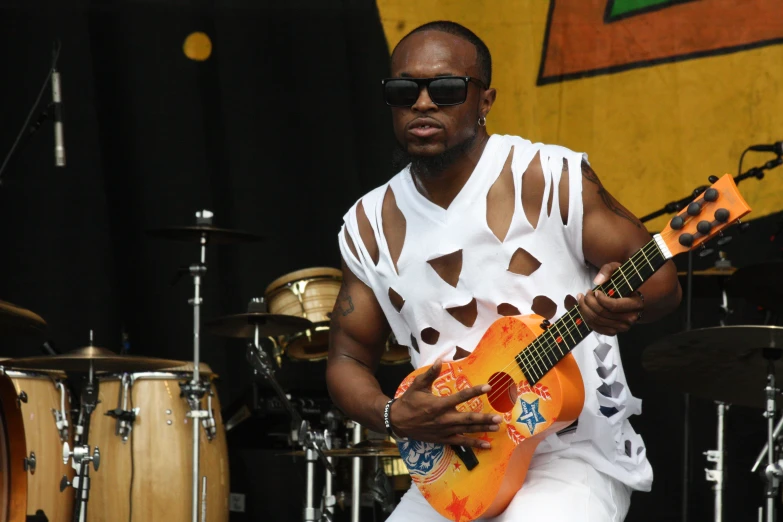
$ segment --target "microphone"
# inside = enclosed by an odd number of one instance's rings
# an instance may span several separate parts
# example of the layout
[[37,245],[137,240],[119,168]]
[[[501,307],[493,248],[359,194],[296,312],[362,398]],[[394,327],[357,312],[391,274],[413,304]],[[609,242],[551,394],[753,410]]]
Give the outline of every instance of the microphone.
[[753,145],[748,148],[748,150],[753,151],[768,152],[772,152],[778,155],[783,155],[783,141],[779,141],[772,144],[767,144]]
[[54,112],[54,126],[55,146],[54,150],[55,156],[55,166],[62,167],[66,166],[65,149],[63,135],[62,110],[61,101],[60,75],[58,71],[53,68],[51,77],[52,97],[52,104]]

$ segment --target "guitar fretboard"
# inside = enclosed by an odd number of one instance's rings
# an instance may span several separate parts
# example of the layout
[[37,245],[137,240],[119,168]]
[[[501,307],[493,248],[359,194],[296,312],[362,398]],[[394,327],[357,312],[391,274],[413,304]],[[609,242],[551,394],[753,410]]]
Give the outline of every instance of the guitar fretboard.
[[[531,385],[537,382],[592,331],[587,325],[579,311],[578,306],[574,306],[559,319],[552,324],[525,349],[516,356],[516,361]],[[671,256],[663,253],[654,237],[650,242],[632,256],[613,273],[609,280],[593,289],[598,290],[613,298],[630,297],[641,284],[652,276]]]

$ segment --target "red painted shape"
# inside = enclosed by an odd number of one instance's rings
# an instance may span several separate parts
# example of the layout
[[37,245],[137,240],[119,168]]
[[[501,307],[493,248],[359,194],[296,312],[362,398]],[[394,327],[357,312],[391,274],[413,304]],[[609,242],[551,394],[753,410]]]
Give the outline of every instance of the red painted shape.
[[444,509],[453,515],[453,520],[456,522],[460,522],[463,516],[470,516],[467,512],[465,508],[469,498],[469,495],[463,498],[459,498],[452,490],[452,503]]
[[455,472],[456,471],[458,471],[461,467],[461,463],[457,462],[453,464]]
[[607,293],[610,297],[614,295],[615,291],[614,289],[610,289]]
[[557,344],[558,343],[562,342],[562,337],[558,336],[556,339]]
[[575,325],[580,325],[582,322],[582,320],[578,318],[579,319],[576,319],[575,323],[577,324]]

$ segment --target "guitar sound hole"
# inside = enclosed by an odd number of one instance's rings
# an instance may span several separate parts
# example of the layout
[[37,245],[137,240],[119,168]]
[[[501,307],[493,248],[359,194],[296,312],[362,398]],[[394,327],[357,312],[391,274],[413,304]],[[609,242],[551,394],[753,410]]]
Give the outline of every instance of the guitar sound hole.
[[518,395],[516,382],[507,374],[503,372],[499,372],[492,375],[488,382],[493,388],[487,395],[488,402],[496,411],[504,413],[510,411],[515,405]]

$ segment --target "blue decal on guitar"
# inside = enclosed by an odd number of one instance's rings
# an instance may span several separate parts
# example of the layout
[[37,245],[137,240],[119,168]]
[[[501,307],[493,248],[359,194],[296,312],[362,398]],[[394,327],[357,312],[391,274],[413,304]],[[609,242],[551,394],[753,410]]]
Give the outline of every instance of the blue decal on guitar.
[[438,479],[448,467],[448,463],[452,456],[453,451],[450,447],[443,445],[412,440],[398,442],[398,448],[402,458],[409,472],[414,480],[420,483],[428,483]]
[[547,420],[539,413],[539,398],[530,403],[521,398],[520,400],[522,412],[516,422],[525,424],[532,436],[536,425]]

